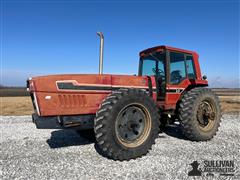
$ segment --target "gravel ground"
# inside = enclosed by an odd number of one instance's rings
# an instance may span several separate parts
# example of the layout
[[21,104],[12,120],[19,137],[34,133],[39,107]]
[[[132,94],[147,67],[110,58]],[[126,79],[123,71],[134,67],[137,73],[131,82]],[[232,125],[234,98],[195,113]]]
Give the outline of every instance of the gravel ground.
[[[83,138],[71,130],[42,130],[36,129],[29,116],[0,116],[1,132],[1,179],[165,179],[188,179],[188,172],[192,169],[189,164],[196,160],[203,166],[203,160],[234,160],[235,170],[234,176],[227,178],[240,179],[240,117],[235,114],[223,115],[221,127],[215,138],[207,142],[192,142],[184,139],[179,127],[168,127],[165,133],[161,133],[151,151],[144,157],[126,162],[113,161],[105,158],[98,154],[93,143]],[[204,173],[201,178],[209,179]],[[214,178],[218,178],[219,174],[215,173]],[[222,175],[220,179],[227,179]]]

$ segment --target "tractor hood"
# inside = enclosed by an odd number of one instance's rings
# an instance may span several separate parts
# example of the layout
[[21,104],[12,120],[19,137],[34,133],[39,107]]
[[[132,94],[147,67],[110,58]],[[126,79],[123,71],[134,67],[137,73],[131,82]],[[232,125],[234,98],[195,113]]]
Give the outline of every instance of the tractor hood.
[[29,89],[34,108],[36,113],[40,116],[53,116],[68,115],[91,114],[95,114],[104,98],[110,94],[115,90],[123,88],[135,88],[148,89],[148,77],[144,76],[117,75],[113,75],[85,74],[68,74],[66,75],[56,75],[42,76],[30,78],[27,82],[27,88]]
[[79,91],[88,91],[92,92],[97,91],[109,91],[121,88],[140,88],[147,89],[148,85],[147,76],[120,75],[115,75],[83,74],[67,74],[65,75],[52,75],[35,77],[31,78],[27,81],[27,85],[28,89],[32,92],[51,92],[56,93],[56,92]]

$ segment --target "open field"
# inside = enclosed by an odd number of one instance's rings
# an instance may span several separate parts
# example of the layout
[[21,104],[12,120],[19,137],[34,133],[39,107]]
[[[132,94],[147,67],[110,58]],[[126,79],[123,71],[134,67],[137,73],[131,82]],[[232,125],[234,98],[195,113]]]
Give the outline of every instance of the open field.
[[223,112],[225,113],[234,112],[238,112],[239,114],[240,110],[240,96],[218,96],[220,97],[221,107]]
[[29,94],[27,90],[26,91],[26,87],[0,87],[0,97],[8,97],[23,96],[29,96]]
[[[13,116],[20,115],[28,115],[32,114],[33,110],[31,100],[29,96],[24,96],[26,97],[0,97],[1,100],[0,107],[1,110],[0,115],[4,115],[5,116],[9,115]],[[220,96],[221,103],[222,109],[224,113],[235,112],[240,112],[240,97],[238,96]]]
[[33,108],[30,96],[27,96],[23,97],[0,97],[0,115],[10,115],[14,116],[23,115],[29,115],[33,113]]

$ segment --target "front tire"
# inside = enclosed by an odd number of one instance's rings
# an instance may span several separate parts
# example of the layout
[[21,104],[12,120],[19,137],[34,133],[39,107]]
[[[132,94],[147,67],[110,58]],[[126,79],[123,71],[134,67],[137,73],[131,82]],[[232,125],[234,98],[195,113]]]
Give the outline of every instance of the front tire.
[[220,125],[221,117],[221,110],[220,106],[219,99],[210,89],[204,88],[195,88],[185,93],[181,101],[179,111],[179,115],[180,121],[182,125],[183,132],[186,138],[195,141],[204,141],[212,139],[216,134]]
[[151,97],[148,96],[145,91],[141,90],[133,89],[126,89],[120,90],[114,92],[110,95],[102,102],[101,106],[96,115],[94,127],[97,145],[103,155],[115,160],[128,160],[136,158],[146,154],[151,147],[155,142],[155,140],[158,136],[160,123],[159,118],[157,107]]

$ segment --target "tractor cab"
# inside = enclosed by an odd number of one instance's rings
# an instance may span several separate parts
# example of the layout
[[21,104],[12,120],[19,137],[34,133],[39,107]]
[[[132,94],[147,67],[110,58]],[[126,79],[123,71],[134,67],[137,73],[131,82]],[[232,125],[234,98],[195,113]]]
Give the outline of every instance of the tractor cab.
[[177,101],[182,93],[186,88],[191,88],[188,86],[194,86],[198,85],[207,86],[207,81],[201,77],[200,67],[198,61],[198,55],[196,52],[179,49],[165,46],[157,46],[140,52],[139,76],[145,76],[154,77],[156,85],[156,94],[158,102],[164,102],[164,106],[168,109],[172,107],[173,109],[175,106]]

